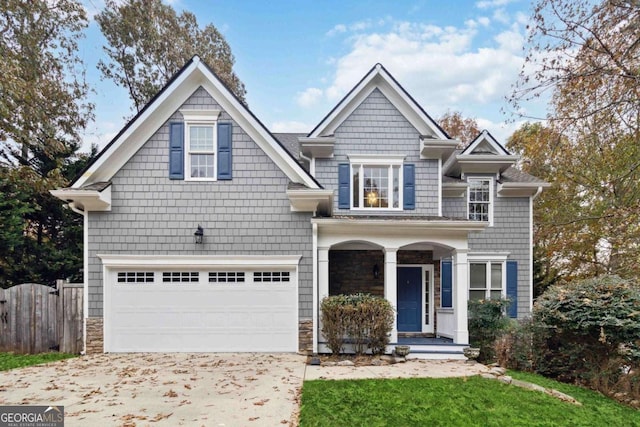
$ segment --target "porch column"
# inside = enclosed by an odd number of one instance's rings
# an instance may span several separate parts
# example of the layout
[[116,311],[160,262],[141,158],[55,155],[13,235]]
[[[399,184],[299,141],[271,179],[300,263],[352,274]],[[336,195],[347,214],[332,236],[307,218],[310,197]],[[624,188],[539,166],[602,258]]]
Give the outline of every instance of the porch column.
[[[385,262],[385,266],[384,271],[385,275],[384,286],[384,296],[390,303],[395,310],[397,310],[397,254],[398,248],[384,248]],[[394,320],[390,340],[391,343],[398,343],[397,319],[397,315],[394,315]]]
[[322,325],[320,307],[323,298],[329,295],[329,247],[318,247],[317,253],[318,255],[318,296],[317,301],[318,307],[317,332],[318,342],[326,340],[321,333]]
[[454,283],[453,290],[453,304],[455,315],[454,343],[459,344],[469,344],[468,323],[468,272],[467,249],[456,249],[453,254]]
[[329,295],[329,247],[318,247],[318,303],[320,304],[323,298]]

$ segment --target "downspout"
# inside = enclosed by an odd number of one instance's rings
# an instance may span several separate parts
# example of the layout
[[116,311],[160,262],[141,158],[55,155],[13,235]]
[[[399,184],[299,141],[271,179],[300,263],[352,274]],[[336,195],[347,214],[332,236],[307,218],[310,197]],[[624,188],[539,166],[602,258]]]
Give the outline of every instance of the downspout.
[[312,312],[312,336],[313,342],[312,349],[314,355],[318,353],[318,295],[319,290],[318,287],[318,247],[317,243],[318,233],[318,225],[314,223],[312,226],[312,284],[313,289],[312,296],[312,305],[313,303]]
[[533,266],[534,262],[533,257],[534,256],[533,251],[533,203],[536,198],[540,195],[543,190],[543,186],[539,186],[535,194],[530,197],[529,219],[530,221],[530,233],[529,246],[531,253],[530,252],[529,273],[529,290],[530,294],[529,303],[529,312],[531,313],[533,309]]
[[309,173],[313,176],[315,177],[315,159],[314,157],[310,157],[312,158],[306,156],[301,152],[299,152],[299,154],[300,158],[308,162],[309,162]]
[[74,202],[68,203],[68,205],[72,211],[83,216],[83,354],[86,354],[86,344],[87,340],[86,331],[86,321],[88,316],[89,304],[88,282],[89,262],[89,240],[88,231],[89,227],[88,220],[88,212],[77,207]]

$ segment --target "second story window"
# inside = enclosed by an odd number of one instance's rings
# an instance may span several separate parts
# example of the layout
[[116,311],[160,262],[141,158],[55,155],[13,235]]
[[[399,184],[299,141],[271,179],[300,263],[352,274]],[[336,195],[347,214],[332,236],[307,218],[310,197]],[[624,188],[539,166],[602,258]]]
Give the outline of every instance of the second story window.
[[215,110],[192,110],[185,109],[181,110],[184,120],[184,140],[185,144],[184,167],[185,180],[216,180],[218,172],[217,170],[218,166],[218,118],[221,111]]
[[353,163],[351,166],[352,176],[352,207],[358,209],[401,209],[402,205],[402,170],[401,164],[378,164],[374,165]]
[[489,178],[469,178],[468,181],[469,185],[468,190],[468,219],[475,221],[481,221],[488,222],[491,226],[493,222],[493,210],[492,201],[493,203],[492,180]]
[[214,125],[195,124],[187,126],[188,139],[188,158],[189,166],[187,169],[189,172],[189,177],[193,179],[213,179],[215,176],[215,164],[214,160],[216,148],[215,149],[214,129]]

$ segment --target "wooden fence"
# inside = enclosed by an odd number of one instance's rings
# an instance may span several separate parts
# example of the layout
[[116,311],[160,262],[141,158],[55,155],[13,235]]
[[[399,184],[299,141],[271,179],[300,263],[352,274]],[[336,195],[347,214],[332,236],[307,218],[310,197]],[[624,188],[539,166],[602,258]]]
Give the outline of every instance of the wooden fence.
[[22,284],[6,289],[0,289],[0,351],[28,354],[32,354],[54,350],[69,353],[80,353],[83,349],[83,285],[66,283],[59,280],[56,288],[38,284]]

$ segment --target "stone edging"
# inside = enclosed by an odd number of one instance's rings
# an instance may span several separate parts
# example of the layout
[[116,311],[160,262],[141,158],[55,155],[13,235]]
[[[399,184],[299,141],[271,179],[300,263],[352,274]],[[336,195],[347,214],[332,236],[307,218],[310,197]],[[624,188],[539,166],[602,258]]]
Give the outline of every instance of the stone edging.
[[577,406],[582,406],[582,404],[573,397],[554,389],[546,388],[539,385],[515,379],[505,374],[507,369],[495,366],[497,367],[491,367],[489,372],[481,374],[482,378],[497,380],[507,384],[530,390],[541,392],[556,398],[562,401],[573,404]]

